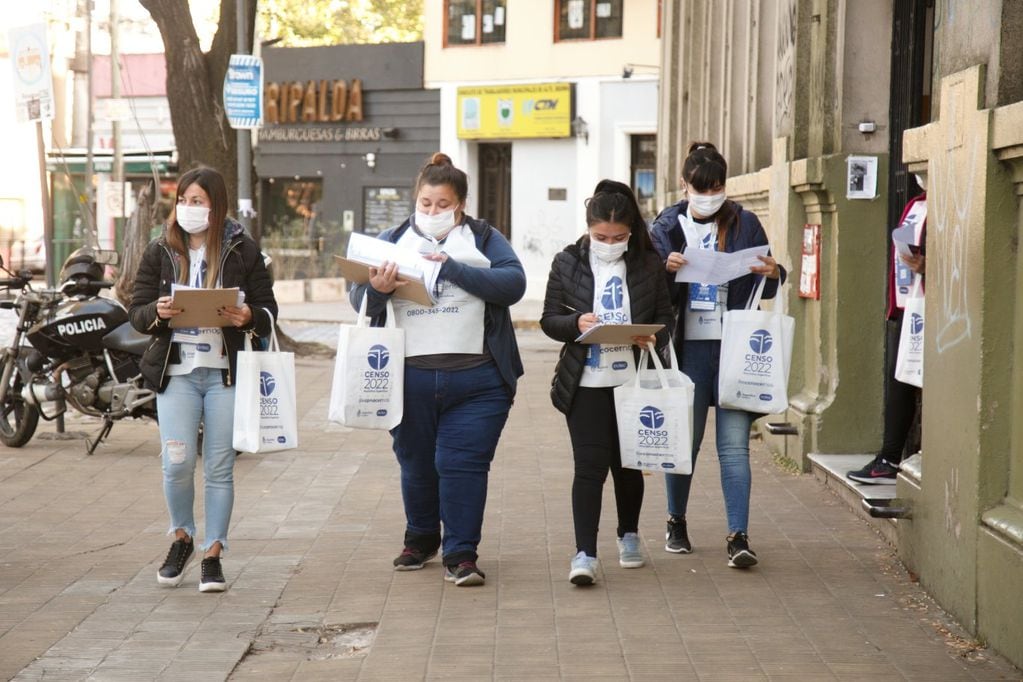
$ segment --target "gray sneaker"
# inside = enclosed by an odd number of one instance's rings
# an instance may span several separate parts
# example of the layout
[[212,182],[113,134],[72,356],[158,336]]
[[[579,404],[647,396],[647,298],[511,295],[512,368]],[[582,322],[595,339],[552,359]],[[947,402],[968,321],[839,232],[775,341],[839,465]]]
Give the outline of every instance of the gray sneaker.
[[629,532],[617,540],[619,555],[619,563],[622,568],[639,568],[645,566],[645,561],[640,550],[640,540],[637,533]]
[[572,558],[569,579],[571,583],[578,586],[584,586],[591,585],[595,582],[596,570],[598,562],[597,558],[586,555],[584,551],[580,551]]

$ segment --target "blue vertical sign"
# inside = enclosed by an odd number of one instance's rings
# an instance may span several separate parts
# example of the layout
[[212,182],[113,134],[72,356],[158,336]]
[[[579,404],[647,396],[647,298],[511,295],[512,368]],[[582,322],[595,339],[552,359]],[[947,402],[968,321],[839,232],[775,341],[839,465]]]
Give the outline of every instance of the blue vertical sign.
[[262,124],[263,79],[262,74],[262,63],[261,58],[249,55],[233,54],[230,58],[224,82],[223,93],[224,107],[230,126],[235,129],[258,129]]

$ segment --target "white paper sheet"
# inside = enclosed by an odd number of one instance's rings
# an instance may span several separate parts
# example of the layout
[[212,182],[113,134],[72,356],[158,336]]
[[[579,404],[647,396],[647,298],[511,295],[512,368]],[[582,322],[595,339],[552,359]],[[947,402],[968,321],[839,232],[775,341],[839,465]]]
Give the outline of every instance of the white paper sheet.
[[675,277],[675,282],[692,282],[719,285],[750,274],[750,267],[764,265],[756,256],[766,256],[770,248],[765,245],[728,253],[707,249],[687,248],[684,254],[687,263],[680,268]]

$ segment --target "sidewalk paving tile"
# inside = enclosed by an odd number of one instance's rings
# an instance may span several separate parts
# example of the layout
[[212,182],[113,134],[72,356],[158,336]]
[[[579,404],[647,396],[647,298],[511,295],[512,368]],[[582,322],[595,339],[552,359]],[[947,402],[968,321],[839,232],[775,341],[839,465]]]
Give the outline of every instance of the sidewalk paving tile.
[[[488,576],[483,587],[459,588],[444,581],[439,559],[417,572],[394,573],[390,563],[401,547],[404,520],[396,465],[387,432],[354,430],[325,422],[332,363],[330,356],[298,357],[300,449],[237,459],[236,500],[225,567],[230,589],[221,595],[197,592],[198,562],[194,562],[179,588],[160,588],[153,578],[168,546],[156,428],[148,423],[119,424],[94,456],[85,455],[82,442],[35,439],[22,449],[0,451],[0,654],[0,678],[88,680],[484,680],[957,680],[1020,679],[1020,672],[989,651],[958,646],[969,640],[907,575],[889,547],[836,496],[810,476],[795,476],[775,468],[761,444],[754,442],[751,541],[763,563],[741,572],[726,567],[724,510],[713,447],[709,441],[700,453],[688,520],[695,553],[676,556],[663,551],[665,503],[661,476],[645,476],[646,498],[639,527],[646,568],[620,569],[614,541],[614,501],[610,483],[606,487],[597,585],[577,589],[566,581],[574,544],[571,517],[572,457],[564,418],[551,407],[547,393],[558,347],[533,330],[518,332],[527,368],[493,466],[479,563]],[[335,344],[338,322],[355,319],[346,303],[292,306],[280,317],[312,339]],[[344,649],[343,631],[372,632],[354,649]],[[96,424],[77,417],[73,427],[93,431]],[[520,306],[518,316],[538,315],[538,306]],[[201,537],[202,495],[196,504]]]

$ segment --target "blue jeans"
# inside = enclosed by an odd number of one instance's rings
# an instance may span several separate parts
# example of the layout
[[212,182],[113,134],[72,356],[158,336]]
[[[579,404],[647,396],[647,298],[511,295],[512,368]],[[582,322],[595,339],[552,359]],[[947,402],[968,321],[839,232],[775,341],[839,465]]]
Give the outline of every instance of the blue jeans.
[[[749,412],[718,407],[718,377],[720,341],[684,341],[682,353],[682,371],[695,383],[693,419],[693,441],[692,452],[694,472],[698,453],[704,435],[709,407],[714,404],[716,412],[716,446],[720,468],[720,474],[729,532],[747,532],[748,528],[751,475],[749,459],[749,439],[751,426],[757,416]],[[665,474],[669,515],[685,517],[693,475]]]
[[227,550],[227,535],[234,499],[233,471],[236,454],[233,445],[234,387],[224,386],[220,369],[197,368],[187,375],[170,377],[167,387],[157,398],[161,442],[164,492],[170,516],[170,533],[180,529],[195,538],[194,504],[195,490],[194,475],[197,457],[199,424],[203,423],[203,459],[205,524],[204,551],[218,541]]
[[443,524],[443,563],[449,566],[476,560],[486,500],[489,468],[513,401],[495,364],[490,363],[480,367],[456,371],[426,370],[406,366],[404,381],[404,410],[402,423],[392,431],[394,450],[401,468],[401,486],[407,523],[407,536],[436,536]]

